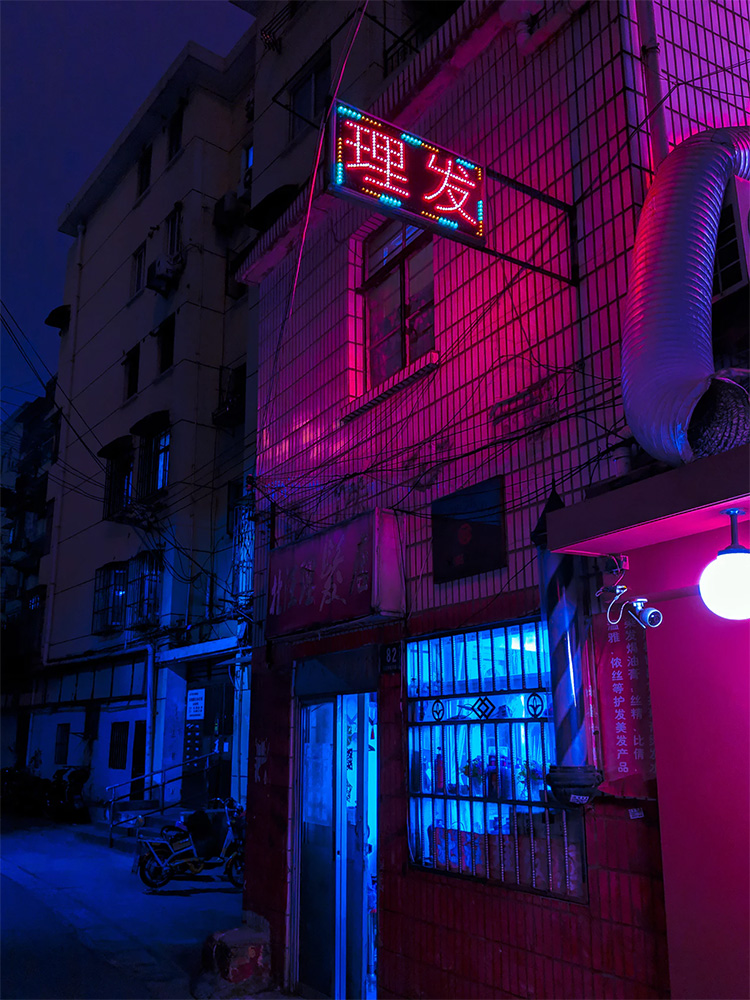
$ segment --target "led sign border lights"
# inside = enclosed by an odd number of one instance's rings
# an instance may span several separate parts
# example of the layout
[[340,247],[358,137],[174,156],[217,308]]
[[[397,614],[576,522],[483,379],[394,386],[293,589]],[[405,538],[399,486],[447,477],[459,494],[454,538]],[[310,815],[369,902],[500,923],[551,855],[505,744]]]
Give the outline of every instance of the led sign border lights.
[[426,229],[481,249],[486,246],[484,211],[486,171],[482,167],[444,147],[438,146],[337,100],[331,120],[331,130],[328,189],[334,195],[366,204],[378,212],[404,219]]

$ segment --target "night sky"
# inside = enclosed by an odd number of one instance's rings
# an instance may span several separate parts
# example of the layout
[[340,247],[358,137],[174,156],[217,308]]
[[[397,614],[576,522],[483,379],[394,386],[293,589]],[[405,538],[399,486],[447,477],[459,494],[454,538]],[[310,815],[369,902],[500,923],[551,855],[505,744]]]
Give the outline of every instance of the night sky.
[[[251,17],[225,0],[1,0],[0,5],[0,73],[2,108],[1,156],[1,282],[4,320],[8,308],[51,372],[57,371],[58,331],[43,324],[52,308],[62,303],[66,257],[72,239],[57,232],[57,219],[186,43],[192,39],[224,57],[252,23]],[[4,418],[43,388],[2,328],[2,413]],[[33,358],[36,368],[47,378],[39,359]]]

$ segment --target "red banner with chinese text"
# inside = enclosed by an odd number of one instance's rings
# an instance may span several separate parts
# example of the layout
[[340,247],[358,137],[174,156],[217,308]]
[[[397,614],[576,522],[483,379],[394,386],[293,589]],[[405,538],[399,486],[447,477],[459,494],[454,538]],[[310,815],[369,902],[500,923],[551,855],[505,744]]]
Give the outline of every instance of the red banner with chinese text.
[[594,615],[593,634],[595,650],[600,729],[605,780],[600,787],[603,792],[619,796],[641,798],[653,796],[654,790],[646,784],[656,778],[655,753],[651,709],[646,644],[646,630],[626,613],[618,624],[608,622],[606,614]]

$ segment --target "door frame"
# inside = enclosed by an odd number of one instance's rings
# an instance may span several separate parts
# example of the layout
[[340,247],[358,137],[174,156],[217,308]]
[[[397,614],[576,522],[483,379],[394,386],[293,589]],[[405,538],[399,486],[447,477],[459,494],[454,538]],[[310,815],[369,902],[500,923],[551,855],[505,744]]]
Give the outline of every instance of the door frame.
[[[332,702],[334,710],[334,869],[335,883],[334,935],[334,997],[346,997],[346,935],[346,900],[341,898],[346,886],[347,842],[347,828],[346,797],[340,793],[345,777],[338,771],[342,739],[345,735],[344,700],[346,696],[372,696],[378,701],[379,693],[378,689],[369,691],[310,694],[294,697],[293,720],[294,724],[292,817],[290,844],[292,855],[290,890],[288,981],[301,997],[320,1000],[326,996],[299,982],[301,906],[301,886],[303,791],[303,713],[307,706]],[[363,751],[369,740],[369,714],[365,712],[357,736],[358,753],[357,794],[362,807],[363,836],[367,818],[365,788],[366,755]],[[364,982],[366,976],[363,941],[361,977]],[[363,928],[366,918],[367,894],[363,899]],[[379,836],[376,840],[376,852],[379,844]]]

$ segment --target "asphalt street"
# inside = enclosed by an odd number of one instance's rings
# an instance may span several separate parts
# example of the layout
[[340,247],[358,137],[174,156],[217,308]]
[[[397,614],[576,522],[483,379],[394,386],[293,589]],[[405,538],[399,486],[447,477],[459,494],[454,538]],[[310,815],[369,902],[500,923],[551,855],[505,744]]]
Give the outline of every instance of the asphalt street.
[[200,969],[201,944],[210,933],[241,925],[241,892],[222,877],[220,867],[191,878],[175,880],[156,891],[148,891],[131,871],[132,855],[81,839],[72,827],[3,818],[0,929],[2,941],[0,992],[4,1000],[45,1000],[49,998],[84,1000],[189,1000],[191,981]]

